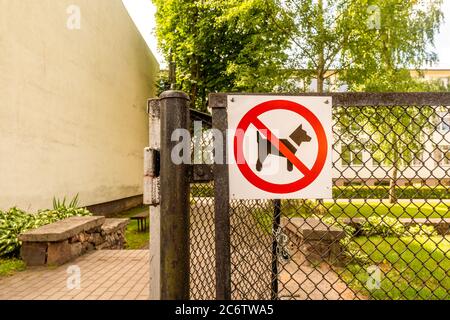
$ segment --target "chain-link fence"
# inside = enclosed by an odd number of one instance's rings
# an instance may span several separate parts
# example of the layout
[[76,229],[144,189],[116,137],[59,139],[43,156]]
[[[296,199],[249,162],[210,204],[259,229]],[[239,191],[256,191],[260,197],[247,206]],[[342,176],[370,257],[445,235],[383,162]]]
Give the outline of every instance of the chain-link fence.
[[[333,96],[333,198],[320,200],[232,200],[229,209],[231,284],[231,298],[236,299],[450,299],[450,121],[449,94],[401,94],[356,96],[340,94]],[[214,187],[211,182],[192,186],[191,209],[191,298],[215,298],[215,274]]]
[[[190,279],[191,287],[190,294],[190,298],[195,300],[215,298],[215,239],[214,216],[214,181],[204,181],[191,183],[190,211],[190,266],[191,270]],[[207,130],[212,128],[211,116],[191,109],[191,119],[193,138],[193,145],[201,148],[198,150],[192,150],[193,157],[201,157],[194,162],[200,163],[211,162],[210,157],[208,157],[208,148],[212,148],[213,140]],[[194,132],[198,127],[201,132]]]

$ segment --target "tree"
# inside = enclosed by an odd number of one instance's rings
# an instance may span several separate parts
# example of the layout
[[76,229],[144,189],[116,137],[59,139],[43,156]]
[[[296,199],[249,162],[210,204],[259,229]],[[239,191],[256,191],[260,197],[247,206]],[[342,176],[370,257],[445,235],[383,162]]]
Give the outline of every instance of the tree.
[[408,70],[413,68],[418,69],[437,61],[437,55],[432,50],[435,35],[439,30],[443,15],[440,9],[443,0],[412,1],[391,0],[387,1],[373,1],[372,8],[376,9],[376,13],[379,17],[378,25],[362,35],[359,48],[353,48],[347,52],[348,58],[356,57],[355,62],[342,72],[341,79],[346,81],[350,85],[350,90],[361,91],[410,91],[421,88],[424,84],[413,80]]
[[287,56],[285,52],[287,45],[288,37],[273,27],[273,22],[283,23],[282,17],[277,16],[277,10],[274,1],[254,0],[152,0],[157,8],[157,35],[160,46],[167,59],[172,55],[177,67],[177,87],[189,93],[191,100],[191,106],[206,111],[207,97],[210,92],[225,91],[271,91],[275,85],[286,75],[286,71],[280,71]]
[[[351,144],[358,149],[365,149],[371,153],[373,159],[381,166],[390,167],[389,172],[390,183],[389,188],[389,202],[393,203],[397,201],[396,189],[401,168],[409,167],[415,159],[419,159],[420,155],[423,151],[429,135],[435,128],[436,109],[432,106],[368,106],[363,108],[355,108],[351,107],[345,108],[340,107],[335,110],[335,115],[338,120],[337,126],[341,141]],[[441,81],[427,81],[413,78],[409,70],[403,69],[376,81],[367,81],[365,88],[369,91],[378,92],[389,91],[394,83],[398,91],[409,92],[450,91]]]
[[[273,23],[281,30],[290,35],[290,68],[298,70],[297,76],[309,84],[311,78],[317,79],[317,92],[324,92],[324,81],[338,74],[340,81],[345,82],[351,91],[426,91],[443,89],[439,83],[429,83],[413,79],[408,69],[421,67],[437,60],[436,54],[430,50],[442,19],[441,0],[418,1],[390,0],[379,1],[357,0],[279,0],[282,16],[290,23],[282,24]],[[434,109],[425,106],[418,113],[416,107],[398,107],[374,108],[366,107],[362,113],[360,108],[349,108],[340,111],[347,113],[347,123],[339,125],[355,139],[357,135],[352,130],[353,125],[359,126],[363,122],[357,133],[369,133],[370,135],[366,145],[375,148],[374,157],[391,167],[390,178],[390,202],[396,201],[395,190],[401,163],[409,164],[423,147],[424,132],[429,124]]]
[[[436,61],[437,57],[429,48],[433,41],[442,19],[441,0],[431,0],[421,4],[417,1],[390,0],[386,1],[348,0],[304,0],[285,0],[284,14],[291,18],[291,65],[295,68],[303,69],[303,78],[317,78],[317,92],[323,92],[324,80],[339,73],[339,79],[349,85],[349,89],[353,91],[426,91],[443,89],[439,83],[428,83],[413,79],[408,68],[419,68],[425,64]],[[396,201],[395,191],[401,164],[409,164],[423,147],[424,133],[434,112],[431,107],[422,107],[419,113],[416,107],[375,107],[338,109],[339,127],[341,134],[347,133],[351,140],[361,139],[361,133],[368,133],[368,138],[364,145],[373,147],[373,156],[385,165],[391,166],[390,174],[390,202]],[[352,130],[356,124],[357,131]]]
[[[418,159],[420,154],[425,149],[425,144],[429,138],[429,133],[436,129],[433,119],[436,115],[435,107],[429,106],[393,106],[391,107],[368,107],[364,115],[367,123],[365,130],[370,133],[370,139],[367,145],[372,146],[373,154],[373,158],[380,164],[390,166],[390,175],[389,202],[393,203],[397,201],[396,189],[401,167],[409,167],[414,159]],[[384,78],[380,78],[378,82],[367,81],[365,88],[375,92],[380,91],[422,92],[437,91],[446,91],[445,86],[441,82],[435,81],[425,81],[412,78],[409,70],[402,69],[394,71],[394,73]]]
[[[436,54],[428,49],[433,43],[435,34],[439,29],[442,17],[441,6],[442,0],[431,0],[421,4],[417,1],[404,1],[393,0],[382,2],[377,7],[382,18],[378,27],[374,29],[373,42],[365,41],[370,45],[365,47],[367,54],[364,64],[354,64],[344,73],[343,78],[350,82],[350,89],[375,92],[396,91],[400,92],[429,91],[436,91],[445,90],[442,84],[435,82],[428,82],[415,79],[411,76],[409,68],[420,68],[425,64],[435,62],[437,58]],[[398,177],[402,166],[409,166],[424,148],[427,136],[425,131],[432,130],[432,118],[435,112],[433,108],[428,106],[418,107],[393,106],[373,109],[368,112],[367,130],[371,133],[371,141],[374,149],[373,156],[378,162],[391,167],[390,172],[389,203],[397,202],[396,188],[398,183]]]
[[414,1],[394,0],[278,0],[278,5],[281,9],[280,14],[288,23],[283,24],[273,23],[278,29],[289,35],[290,42],[289,57],[289,69],[300,70],[297,77],[308,83],[312,79],[317,79],[317,92],[324,92],[324,82],[338,74],[339,80],[349,85],[351,90],[363,90],[368,77],[376,79],[387,74],[393,74],[395,70],[405,68],[420,68],[423,64],[436,61],[436,55],[428,49],[443,18],[440,9],[442,0]]
[[289,68],[296,71],[296,77],[309,84],[312,78],[317,80],[317,92],[323,92],[325,81],[348,67],[354,60],[348,59],[350,50],[360,47],[361,41],[365,39],[364,34],[370,32],[364,22],[367,16],[367,12],[360,7],[361,1],[355,0],[278,0],[278,5],[280,9],[280,14],[288,23],[282,24],[274,23],[278,29],[289,35],[290,44],[289,53]]
[[[434,107],[428,106],[367,106],[365,107],[340,107],[335,110],[335,115],[338,120],[338,128],[340,136],[340,141],[352,146],[353,150],[366,150],[371,154],[371,158],[380,166],[388,167],[388,176],[390,180],[389,195],[389,203],[397,202],[396,188],[401,170],[411,165],[412,161],[419,158],[420,153],[424,150],[429,134],[434,128],[433,118],[436,113]],[[359,162],[363,163],[363,159],[358,158]]]

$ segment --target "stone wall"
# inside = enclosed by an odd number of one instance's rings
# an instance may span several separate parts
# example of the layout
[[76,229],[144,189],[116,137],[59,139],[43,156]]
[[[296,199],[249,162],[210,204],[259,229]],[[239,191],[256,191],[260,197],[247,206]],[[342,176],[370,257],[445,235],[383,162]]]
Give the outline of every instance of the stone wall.
[[309,263],[314,264],[320,263],[324,261],[337,266],[344,264],[344,250],[339,241],[345,236],[344,231],[340,228],[328,225],[319,219],[313,218],[282,218],[281,225],[284,233],[289,240],[291,252],[300,252]]

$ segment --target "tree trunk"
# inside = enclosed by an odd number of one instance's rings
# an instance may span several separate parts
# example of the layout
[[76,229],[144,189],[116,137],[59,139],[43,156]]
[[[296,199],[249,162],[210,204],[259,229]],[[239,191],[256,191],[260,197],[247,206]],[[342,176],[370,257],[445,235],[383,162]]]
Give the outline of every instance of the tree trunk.
[[398,176],[399,160],[400,160],[399,153],[397,147],[397,138],[394,138],[393,149],[393,160],[390,180],[389,193],[389,203],[397,203],[396,188],[398,180]]
[[173,57],[172,50],[173,49],[170,49],[169,56],[169,76],[170,90],[175,90],[177,89],[176,82],[177,81],[176,76],[176,63]]
[[324,78],[322,74],[319,74],[317,77],[317,92],[319,93],[323,93],[324,82]]
[[[320,40],[319,45],[318,51],[317,72],[316,76],[317,78],[317,92],[319,93],[323,93],[324,85],[325,61],[324,44],[322,40]],[[318,20],[319,26],[318,31],[321,35],[322,34],[324,33],[324,29],[323,6],[323,0],[318,0],[318,9],[319,13]]]
[[191,84],[190,97],[191,101],[190,102],[190,108],[191,108],[195,109],[197,101],[198,94],[199,88],[198,84],[199,78],[199,63],[198,59],[196,55],[193,55],[192,60],[193,61],[191,67],[191,74],[194,81],[195,82]]
[[397,201],[396,191],[398,171],[397,164],[395,163],[391,171],[391,177],[389,189],[389,203],[396,203]]
[[[323,93],[324,89],[325,57],[324,51],[324,47],[323,43],[320,43],[318,58],[317,81],[317,93]],[[319,0],[318,3],[320,16],[319,17],[319,22],[320,24],[319,29],[322,33],[324,28],[323,15],[323,1]],[[326,209],[324,205],[323,199],[318,199],[317,203],[316,210],[315,210],[317,214],[322,214],[326,213]]]

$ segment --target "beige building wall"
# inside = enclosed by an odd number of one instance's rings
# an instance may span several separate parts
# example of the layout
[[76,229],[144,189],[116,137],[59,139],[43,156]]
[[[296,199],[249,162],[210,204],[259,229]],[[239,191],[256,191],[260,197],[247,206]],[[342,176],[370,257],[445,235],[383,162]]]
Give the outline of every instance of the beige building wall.
[[[78,193],[82,205],[92,205],[142,194],[143,148],[148,144],[148,118],[146,114],[146,99],[155,95],[154,83],[158,68],[157,63],[132,21],[120,0],[0,0],[0,209],[17,206],[30,211],[50,207],[54,196],[71,198]],[[66,9],[73,4],[79,6],[81,14],[81,30],[71,30],[66,27],[69,16]]]
[[422,69],[424,70],[420,70],[420,74],[419,72],[415,70],[411,70],[411,75],[414,77],[418,78],[422,78],[426,80],[440,80],[446,87],[449,83],[450,79],[450,69]]

